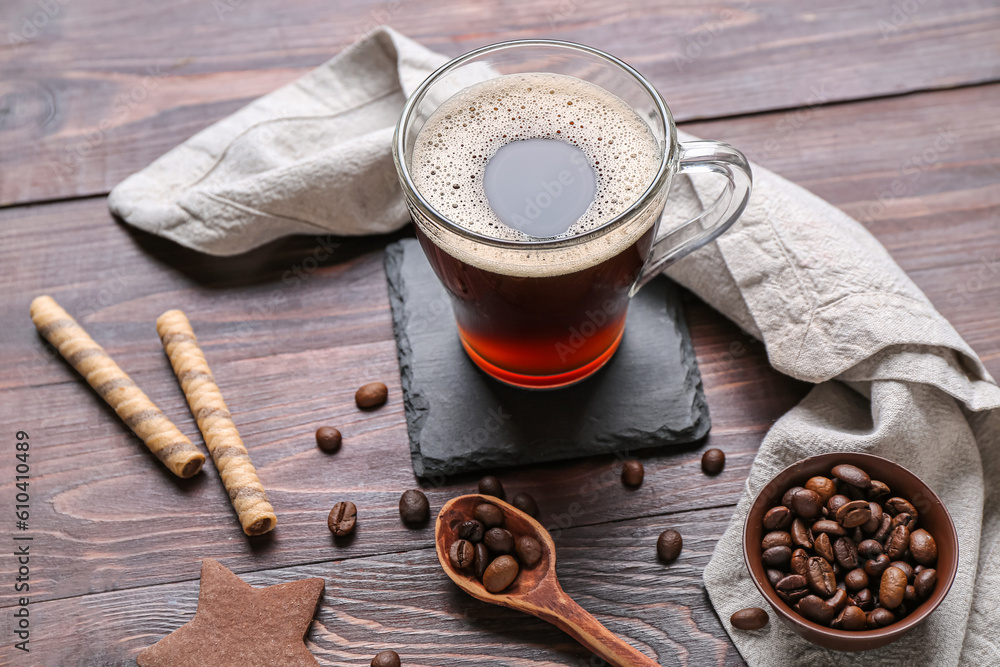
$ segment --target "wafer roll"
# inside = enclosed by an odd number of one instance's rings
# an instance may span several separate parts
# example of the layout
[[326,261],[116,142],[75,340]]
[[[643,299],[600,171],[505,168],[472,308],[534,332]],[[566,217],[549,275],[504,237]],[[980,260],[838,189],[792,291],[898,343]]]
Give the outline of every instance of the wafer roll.
[[170,310],[157,319],[157,330],[176,375],[241,522],[244,532],[248,535],[260,535],[276,527],[276,516],[224,401],[221,392],[214,379],[188,319],[182,311]]
[[49,296],[38,296],[30,305],[31,317],[40,334],[49,341],[70,364],[115,411],[118,415],[143,441],[154,455],[179,477],[188,478],[200,471],[205,460],[204,456],[156,406],[130,378],[72,317]]

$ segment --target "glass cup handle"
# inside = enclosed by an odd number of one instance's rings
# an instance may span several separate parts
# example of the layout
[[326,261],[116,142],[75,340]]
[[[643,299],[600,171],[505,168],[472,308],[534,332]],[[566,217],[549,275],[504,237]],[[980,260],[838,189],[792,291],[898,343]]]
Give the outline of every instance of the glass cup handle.
[[634,295],[639,288],[674,262],[712,241],[734,224],[744,210],[750,195],[752,183],[751,169],[744,155],[728,144],[714,141],[693,141],[679,144],[678,174],[689,174],[710,172],[724,175],[727,180],[726,187],[716,200],[695,217],[657,237],[644,267],[630,294]]

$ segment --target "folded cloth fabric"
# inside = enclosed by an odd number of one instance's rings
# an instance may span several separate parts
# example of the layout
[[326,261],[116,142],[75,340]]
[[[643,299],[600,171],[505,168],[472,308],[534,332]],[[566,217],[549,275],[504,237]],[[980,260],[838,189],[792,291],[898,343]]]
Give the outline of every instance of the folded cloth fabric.
[[[818,385],[766,434],[731,523],[706,569],[705,582],[712,602],[744,658],[752,665],[1000,665],[1000,547],[1000,389],[972,350],[866,229],[830,204],[756,165],[754,191],[742,219],[717,241],[672,266],[667,273],[765,343],[771,363],[781,372]],[[211,254],[236,254],[288,233],[368,234],[397,229],[408,219],[395,178],[390,145],[392,129],[407,94],[444,59],[389,29],[379,29],[315,71],[207,129],[117,186],[110,196],[111,209],[129,223]],[[780,469],[802,457],[832,451],[865,451],[896,460],[923,478],[945,500],[958,528],[961,556],[958,578],[945,602],[926,622],[891,647],[859,654],[832,653],[807,643],[777,622],[754,634],[732,630],[727,619],[738,608],[766,605],[753,586],[742,560],[739,534],[752,496]],[[678,217],[712,199],[707,184],[679,177],[674,183],[668,210]],[[668,214],[663,225],[679,223]]]

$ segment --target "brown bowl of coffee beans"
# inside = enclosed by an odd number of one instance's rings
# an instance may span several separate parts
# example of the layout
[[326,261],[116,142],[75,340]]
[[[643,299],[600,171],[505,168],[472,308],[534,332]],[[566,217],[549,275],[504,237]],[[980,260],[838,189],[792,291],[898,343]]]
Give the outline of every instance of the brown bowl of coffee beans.
[[924,620],[944,600],[955,578],[958,564],[958,541],[953,521],[939,497],[912,472],[885,458],[859,453],[834,453],[805,458],[782,471],[763,488],[752,504],[744,526],[744,558],[756,586],[778,616],[798,634],[816,645],[835,650],[856,651],[878,648],[895,641]]

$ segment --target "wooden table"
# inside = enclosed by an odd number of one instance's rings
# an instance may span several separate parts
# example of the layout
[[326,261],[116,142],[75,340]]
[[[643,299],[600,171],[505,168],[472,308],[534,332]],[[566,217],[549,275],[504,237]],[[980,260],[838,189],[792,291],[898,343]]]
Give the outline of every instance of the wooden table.
[[[444,578],[432,550],[432,528],[406,530],[397,518],[398,495],[417,484],[411,472],[382,260],[386,237],[347,239],[317,269],[310,261],[317,239],[288,238],[234,259],[204,257],[114,221],[104,198],[112,186],[195,132],[323,62],[370,28],[383,22],[448,55],[510,38],[552,37],[592,44],[630,61],[660,88],[685,130],[726,142],[861,219],[998,376],[1000,372],[1000,8],[996,0],[903,0],[887,3],[757,0],[604,2],[591,0],[261,2],[189,0],[161,3],[19,1],[4,3],[0,74],[0,240],[3,534],[0,663],[17,665],[130,665],[138,652],[191,618],[196,605],[200,559],[214,557],[256,586],[320,575],[328,585],[307,642],[322,665],[365,665],[378,650],[397,649],[406,665],[592,665],[588,654],[562,633],[533,618],[473,601]],[[621,487],[612,456],[503,472],[506,487],[535,494],[547,523],[559,524],[559,572],[568,592],[609,626],[665,665],[742,664],[702,588],[702,571],[730,518],[764,432],[809,389],[769,368],[763,348],[690,294],[685,305],[715,426],[706,441],[662,453],[634,452],[646,465],[646,483],[636,492]],[[155,334],[154,320],[169,307],[188,312],[281,519],[275,533],[252,541],[242,535],[213,465],[187,482],[171,477],[64,362],[50,358],[27,318],[29,301],[49,292],[78,318],[186,434],[198,433]],[[31,436],[31,653],[12,649],[15,561],[9,554],[14,533],[14,434],[22,429]],[[340,499],[354,500],[361,514],[355,539],[335,546],[325,525],[326,513]],[[390,386],[389,404],[362,415],[352,403],[355,387],[377,378]],[[684,534],[685,552],[672,566],[655,561],[654,539],[667,526]],[[316,449],[312,432],[327,423],[344,432],[344,450],[332,457]],[[718,478],[702,475],[698,459],[707,446],[725,450],[728,466]],[[475,486],[472,476],[426,490],[433,507]]]

